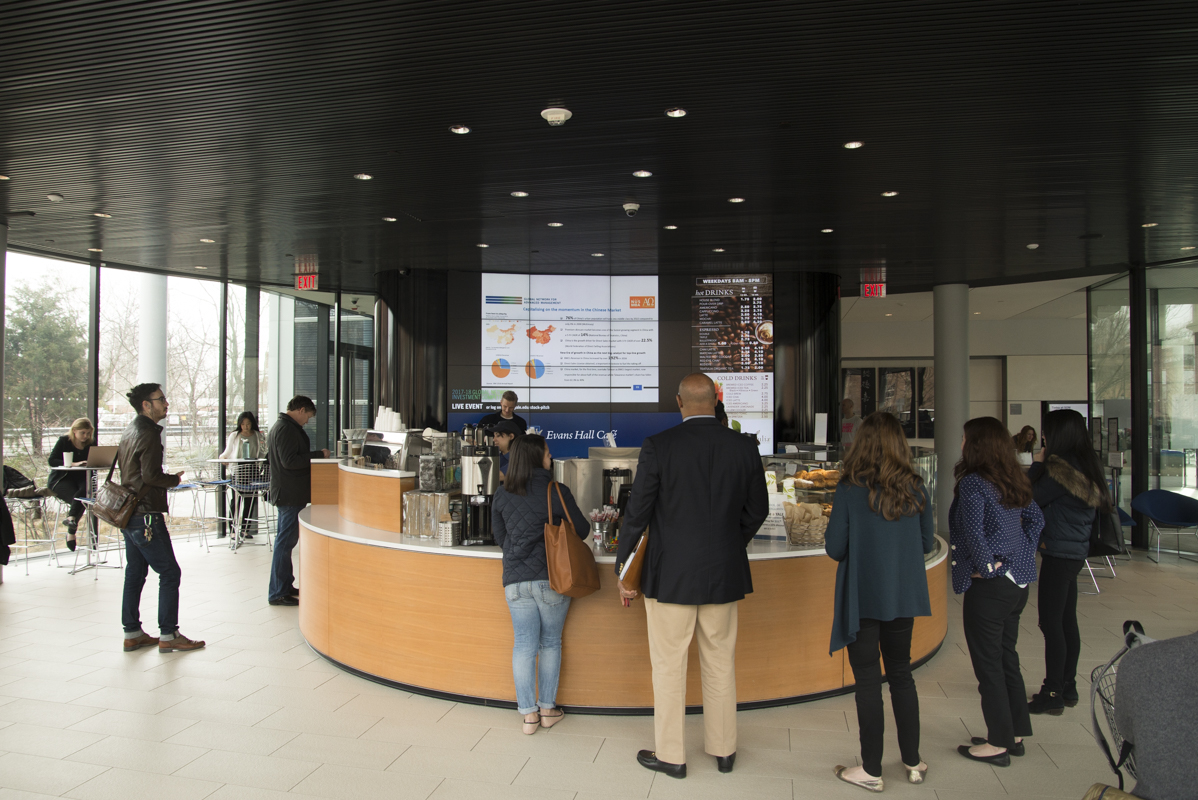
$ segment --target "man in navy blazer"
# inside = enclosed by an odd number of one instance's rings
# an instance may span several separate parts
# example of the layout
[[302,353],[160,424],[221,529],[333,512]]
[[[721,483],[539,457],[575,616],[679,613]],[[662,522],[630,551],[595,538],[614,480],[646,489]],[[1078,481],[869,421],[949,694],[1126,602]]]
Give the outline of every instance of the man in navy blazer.
[[[690,641],[697,632],[702,673],[706,752],[716,757],[720,772],[731,772],[736,750],[736,695],[734,662],[737,628],[737,602],[753,590],[746,547],[768,515],[768,499],[762,463],[754,440],[721,425],[715,418],[716,393],[713,381],[703,373],[693,373],[682,380],[677,397],[683,423],[643,441],[636,477],[621,530],[617,569],[629,558],[644,529],[651,529],[640,582],[645,598],[650,652],[653,671],[656,751],[639,751],[638,763],[677,778],[685,777],[684,717],[687,660]],[[628,599],[638,596],[621,585],[621,594]]]

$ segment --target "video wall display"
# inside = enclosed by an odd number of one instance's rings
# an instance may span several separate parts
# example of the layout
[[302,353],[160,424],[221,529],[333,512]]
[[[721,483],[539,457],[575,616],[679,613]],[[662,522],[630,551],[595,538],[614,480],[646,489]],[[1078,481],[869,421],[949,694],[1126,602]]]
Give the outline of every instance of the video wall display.
[[530,275],[462,272],[451,274],[448,337],[449,424],[452,430],[495,411],[505,390],[518,394],[516,413],[544,434],[555,457],[586,456],[590,447],[602,446],[607,432],[615,433],[617,446],[637,447],[648,436],[678,424],[677,383],[688,373],[701,370],[711,375],[728,410],[732,426],[758,435],[763,453],[773,452],[773,315],[772,276],[658,276]]

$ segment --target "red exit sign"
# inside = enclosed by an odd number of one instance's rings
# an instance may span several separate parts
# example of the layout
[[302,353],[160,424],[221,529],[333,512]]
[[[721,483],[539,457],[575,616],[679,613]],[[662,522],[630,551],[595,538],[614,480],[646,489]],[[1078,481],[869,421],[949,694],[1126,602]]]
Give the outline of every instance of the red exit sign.
[[863,283],[861,286],[861,298],[881,298],[886,296],[886,283]]
[[295,276],[295,286],[296,290],[305,290],[314,291],[318,289],[318,274],[301,274]]

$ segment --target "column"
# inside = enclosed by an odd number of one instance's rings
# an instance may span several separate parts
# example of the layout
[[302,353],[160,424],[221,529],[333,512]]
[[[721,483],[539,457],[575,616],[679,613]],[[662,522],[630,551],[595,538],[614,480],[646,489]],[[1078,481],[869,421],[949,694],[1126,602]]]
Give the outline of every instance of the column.
[[947,538],[949,513],[954,491],[953,468],[960,456],[964,423],[969,419],[970,401],[969,356],[969,287],[965,284],[941,284],[933,288],[934,295],[935,447],[938,465],[936,495],[938,532]]
[[165,387],[167,382],[167,276],[144,273],[140,277],[140,307],[138,343],[139,347],[137,383],[156,383]]
[[259,353],[260,331],[260,290],[256,287],[246,286],[245,291],[245,321],[243,363],[244,409],[259,417]]
[[[1153,423],[1149,400],[1149,378],[1156,365],[1151,364],[1149,358],[1150,347],[1155,343],[1150,337],[1149,300],[1145,267],[1134,265],[1129,275],[1130,354],[1132,435],[1131,440],[1131,492],[1133,497],[1150,489],[1150,467],[1151,461],[1149,432]],[[1149,547],[1150,531],[1148,518],[1133,509],[1132,517],[1136,525],[1131,528],[1132,547],[1145,549]],[[1159,449],[1159,443],[1150,442]]]

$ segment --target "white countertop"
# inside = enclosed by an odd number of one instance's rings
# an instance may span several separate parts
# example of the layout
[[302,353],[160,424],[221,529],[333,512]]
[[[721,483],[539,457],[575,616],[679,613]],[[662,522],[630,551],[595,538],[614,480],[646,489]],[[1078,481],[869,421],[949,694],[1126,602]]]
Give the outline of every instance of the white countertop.
[[[326,462],[322,459],[320,463],[339,463],[339,469],[343,471],[380,477],[397,478],[415,478],[417,474],[413,471],[405,471],[389,469],[378,469],[359,467],[343,462],[339,462],[332,460]],[[312,462],[316,463],[315,458]]]
[[309,463],[316,464],[337,464],[341,463],[341,459],[337,458],[312,458]]
[[[380,530],[346,520],[340,516],[337,505],[313,505],[300,512],[300,520],[305,526],[318,533],[334,538],[359,544],[443,555],[498,559],[503,557],[501,549],[495,546],[444,547],[431,540]],[[805,549],[795,548],[781,542],[759,541],[754,540],[747,548],[750,561],[800,557],[826,556],[822,548]],[[925,567],[929,568],[944,560],[948,546],[937,536],[938,549],[925,558]],[[595,550],[596,562],[602,564],[615,564],[616,555]],[[371,470],[364,471],[373,474]]]

